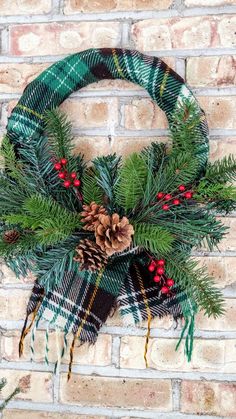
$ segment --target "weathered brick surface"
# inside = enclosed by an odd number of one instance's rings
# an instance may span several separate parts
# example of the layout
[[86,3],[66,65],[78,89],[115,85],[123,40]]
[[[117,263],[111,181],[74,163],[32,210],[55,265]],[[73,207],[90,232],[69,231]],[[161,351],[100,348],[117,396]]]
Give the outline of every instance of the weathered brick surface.
[[30,64],[20,63],[22,64],[16,63],[0,63],[0,93],[21,93],[28,83],[38,76],[42,71],[48,67],[48,64]]
[[203,415],[215,415],[227,417],[236,417],[236,384],[213,382],[183,381],[181,387],[181,411],[185,413],[191,413]]
[[160,110],[154,102],[150,99],[142,98],[144,99],[134,99],[128,104],[124,105],[124,125],[126,129],[132,130],[149,129],[166,128],[168,125],[166,117],[163,111]]
[[236,17],[232,15],[223,15],[218,16],[214,16],[189,17],[183,18],[159,19],[151,19],[140,21],[132,25],[132,38],[137,49],[148,51],[179,49],[188,49],[221,48],[234,47],[236,42],[234,32]]
[[120,39],[120,24],[117,22],[95,22],[85,22],[77,23],[69,22],[67,23],[31,24],[23,25],[13,25],[10,29],[10,53],[13,55],[27,56],[68,54],[86,49],[92,47],[113,47],[118,46]]
[[236,96],[223,96],[219,97],[203,96],[198,98],[199,102],[205,111],[208,123],[210,128],[215,129],[236,129],[236,122],[234,114],[234,111],[236,103]]
[[121,11],[132,10],[130,11],[145,10],[158,10],[167,9],[172,5],[172,0],[164,0],[160,1],[152,0],[79,0],[65,0],[65,8],[64,10],[66,14],[70,14],[84,12],[100,12]]
[[[178,352],[175,350],[178,339],[165,339],[159,338],[151,338],[149,342],[147,358],[149,367],[161,371],[198,371],[202,372],[206,371],[226,373],[225,372],[234,373],[236,370],[236,358],[233,362],[234,355],[236,355],[236,340],[195,339],[192,359],[189,363],[184,356],[184,344]],[[121,338],[120,365],[122,368],[141,369],[145,369],[144,353],[145,337],[125,336]]]
[[9,15],[19,15],[38,14],[42,14],[50,12],[51,8],[51,0],[12,0],[11,1],[5,0],[1,0],[0,5],[0,16]]
[[61,374],[61,389],[60,400],[65,403],[70,403],[85,406],[87,405],[98,406],[132,408],[140,408],[153,409],[164,411],[170,411],[172,407],[171,390],[171,384],[170,380],[153,380],[149,379],[145,380],[135,379],[124,379],[120,380],[116,378],[100,377],[89,377],[73,374],[68,384],[66,374]]
[[236,279],[235,275],[236,269],[236,257],[219,256],[217,257],[195,257],[194,259],[198,261],[200,265],[204,265],[207,267],[209,274],[213,276],[215,280],[216,285],[220,288],[224,288],[232,285],[236,283]]
[[211,141],[210,142],[210,157],[211,161],[214,161],[230,154],[234,154],[236,149],[236,137],[230,136],[232,137],[229,137],[217,138]]
[[236,4],[235,0],[185,0],[185,5],[189,7],[190,6],[217,6],[230,5],[234,5]]
[[61,109],[69,114],[74,127],[77,128],[97,128],[106,127],[112,129],[118,122],[118,103],[117,99],[108,98],[106,99],[93,99],[87,98],[78,100],[68,99],[61,105]]
[[222,316],[218,317],[215,319],[212,317],[209,318],[205,316],[203,312],[200,312],[197,316],[196,327],[202,330],[223,331],[236,331],[236,299],[232,299],[228,298],[230,299],[225,299],[224,308],[225,306],[225,314]]
[[35,402],[41,402],[48,403],[52,402],[53,398],[52,377],[52,373],[33,371],[26,371],[8,370],[4,370],[3,373],[4,376],[7,380],[7,384],[1,392],[1,397],[6,398],[15,388],[19,383],[22,390],[16,397],[18,399],[23,399]]
[[38,411],[24,410],[19,410],[15,409],[13,410],[9,409],[8,411],[8,409],[4,411],[3,415],[3,419],[27,419],[25,418],[29,417],[32,419],[108,419],[108,417],[103,416],[85,415],[73,414],[69,413],[49,412]]
[[[74,363],[76,364],[105,366],[111,364],[111,350],[112,338],[110,335],[100,334],[95,345],[91,345],[85,344],[79,347],[78,341],[75,346],[74,357]],[[1,354],[3,359],[7,361],[31,361],[30,344],[30,334],[25,338],[24,347],[24,352],[21,358],[19,360],[18,352],[18,348],[20,336],[20,331],[10,331],[2,334],[1,345]],[[55,363],[57,360],[57,342],[62,349],[63,339],[62,334],[57,334],[54,332],[49,332],[49,346],[48,361]],[[45,352],[45,331],[37,331],[37,342],[35,348],[34,362],[44,362]],[[62,362],[67,364],[69,360],[69,350],[72,339],[71,335],[68,340],[68,347]]]
[[49,412],[38,411],[26,410],[19,410],[15,409],[13,410],[9,409],[8,411],[8,409],[4,411],[3,415],[3,419],[27,419],[25,418],[29,417],[32,419],[108,419],[107,417],[103,416],[85,415],[73,414],[69,413]]
[[213,87],[217,86],[221,87],[230,86],[234,86],[236,81],[236,75],[235,71],[236,65],[236,56],[230,56],[223,56],[201,57],[191,57],[187,59],[186,74],[187,81],[190,86],[199,87],[203,87],[208,86]]
[[12,290],[4,289],[0,289],[0,320],[22,320],[25,318],[26,310],[26,305],[28,301],[30,294],[30,290],[22,290],[18,289]]

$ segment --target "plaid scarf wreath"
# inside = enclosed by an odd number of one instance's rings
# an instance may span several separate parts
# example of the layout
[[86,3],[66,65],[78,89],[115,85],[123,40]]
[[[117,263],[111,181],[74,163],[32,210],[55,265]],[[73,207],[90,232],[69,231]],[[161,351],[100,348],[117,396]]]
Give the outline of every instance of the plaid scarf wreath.
[[[164,296],[157,285],[153,285],[153,281],[144,266],[133,259],[123,256],[119,263],[111,263],[105,270],[95,274],[87,271],[79,273],[71,271],[65,275],[60,286],[56,286],[52,291],[45,293],[43,286],[36,281],[27,307],[27,315],[21,337],[19,348],[20,356],[23,351],[23,341],[34,323],[33,333],[32,346],[35,339],[34,335],[40,321],[46,322],[47,326],[46,339],[48,339],[48,331],[50,327],[64,332],[64,343],[61,356],[63,356],[67,345],[67,337],[71,332],[74,337],[70,349],[70,360],[68,378],[70,377],[73,359],[73,352],[76,339],[82,344],[86,342],[95,343],[100,329],[115,307],[119,306],[119,313],[125,325],[135,325],[145,320],[150,322],[152,318],[157,317],[161,318],[170,315],[176,320],[183,318],[183,305],[186,299],[186,295],[180,291],[170,296]],[[31,324],[27,328],[28,320],[32,316]],[[150,333],[149,327],[147,337],[147,341]],[[190,317],[194,318],[194,311]]]

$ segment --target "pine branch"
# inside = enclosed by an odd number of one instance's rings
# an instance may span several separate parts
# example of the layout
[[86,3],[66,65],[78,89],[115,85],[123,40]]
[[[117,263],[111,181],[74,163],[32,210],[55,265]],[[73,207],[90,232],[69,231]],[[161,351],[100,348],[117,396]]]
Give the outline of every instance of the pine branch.
[[207,166],[205,175],[205,179],[211,183],[220,183],[233,182],[236,178],[236,158],[232,155],[228,155],[230,156],[225,157],[221,160],[218,160],[213,163],[209,163]]
[[100,186],[99,186],[97,181],[98,173],[92,166],[85,171],[83,178],[83,184],[82,191],[83,199],[85,204],[90,204],[91,202],[95,202],[98,204],[102,204],[103,202],[103,191]]
[[119,206],[123,207],[126,211],[133,210],[137,205],[143,196],[144,196],[147,177],[148,173],[148,169],[145,160],[141,156],[136,153],[134,153],[126,159],[123,165],[119,171],[119,176],[117,184],[115,190],[116,200]]
[[1,156],[3,157],[4,161],[4,167],[6,172],[9,177],[13,179],[21,186],[25,187],[26,185],[26,181],[22,168],[22,164],[19,159],[17,159],[15,154],[14,147],[10,142],[9,137],[5,136],[2,143],[1,150]]
[[169,192],[174,192],[180,184],[188,185],[195,181],[199,170],[199,164],[197,160],[192,157],[191,153],[187,152],[183,152],[174,156],[171,155],[165,164],[162,170],[158,171],[156,178],[156,192],[160,191]]
[[148,166],[149,170],[149,171],[154,172],[158,170],[161,164],[164,157],[166,156],[167,148],[166,144],[162,143],[152,142],[150,146],[144,148],[141,153],[143,156]]
[[165,228],[156,225],[140,223],[141,224],[135,224],[134,229],[135,229],[134,238],[134,245],[142,247],[154,254],[163,255],[171,251],[174,238]]
[[69,159],[71,155],[73,137],[71,133],[72,131],[72,124],[68,120],[67,115],[57,108],[51,110],[47,110],[44,115],[45,127],[49,142],[54,153],[58,159],[65,158]]
[[17,214],[13,214],[5,216],[6,223],[21,225],[23,229],[29,229],[34,231],[36,238],[41,245],[51,245],[65,239],[72,234],[72,232],[81,227],[80,219],[79,215],[73,213],[67,210],[51,199],[38,195],[34,195],[24,201],[23,212]]
[[168,276],[175,278],[176,284],[183,290],[195,301],[199,308],[203,310],[208,317],[212,316],[217,317],[224,313],[224,305],[223,307],[224,300],[221,291],[215,287],[213,279],[209,276],[205,267],[198,267],[197,261],[189,258],[186,259],[186,255],[176,253],[172,255],[168,255],[168,264],[166,267]]
[[121,158],[116,156],[116,154],[96,158],[93,162],[97,175],[96,179],[97,183],[104,192],[104,193],[108,199],[107,207],[111,212],[115,212],[114,203],[115,199],[114,192],[117,182],[118,171],[120,163]]

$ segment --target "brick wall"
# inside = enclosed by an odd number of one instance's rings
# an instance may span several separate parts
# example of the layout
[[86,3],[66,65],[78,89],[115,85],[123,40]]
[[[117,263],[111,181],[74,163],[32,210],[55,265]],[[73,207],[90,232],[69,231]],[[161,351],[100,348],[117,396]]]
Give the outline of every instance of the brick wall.
[[[184,358],[182,349],[176,354],[174,348],[179,332],[175,330],[170,319],[153,322],[148,355],[150,368],[144,369],[143,348],[146,330],[144,325],[136,330],[123,328],[118,316],[111,318],[103,328],[95,347],[76,348],[74,373],[70,382],[66,382],[66,364],[62,364],[60,377],[52,374],[55,355],[55,333],[50,334],[50,367],[44,366],[44,331],[38,330],[35,361],[31,363],[27,339],[23,358],[19,361],[17,353],[18,340],[33,279],[18,280],[2,263],[0,270],[0,316],[1,338],[0,344],[1,372],[9,381],[3,396],[7,395],[21,377],[26,387],[3,414],[3,419],[48,418],[70,419],[89,418],[154,418],[167,419],[196,418],[199,414],[205,417],[236,417],[236,284],[235,280],[236,262],[236,218],[232,217],[224,220],[231,228],[231,232],[221,246],[221,253],[197,255],[201,263],[205,262],[226,296],[226,316],[215,321],[198,315],[195,348],[192,361],[189,365]],[[236,0],[64,0],[0,0],[0,31],[1,35],[0,78],[1,133],[3,132],[9,113],[27,84],[51,63],[67,54],[91,47],[129,47],[162,57],[187,80],[206,112],[210,127],[211,159],[215,159],[236,151],[236,120],[235,116],[236,94],[235,84]],[[155,139],[166,140],[167,128],[166,118],[143,90],[124,81],[102,81],[73,94],[63,105],[73,120],[76,138],[75,147],[85,153],[87,158],[115,151],[124,155],[141,148]]]

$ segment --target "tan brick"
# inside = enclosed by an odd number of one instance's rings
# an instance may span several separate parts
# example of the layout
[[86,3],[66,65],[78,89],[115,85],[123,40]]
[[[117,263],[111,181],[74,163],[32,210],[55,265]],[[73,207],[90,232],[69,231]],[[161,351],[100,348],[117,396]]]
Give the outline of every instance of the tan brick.
[[225,314],[223,316],[217,317],[215,320],[213,317],[207,318],[209,317],[205,316],[203,312],[200,312],[197,316],[196,323],[196,327],[199,329],[203,330],[226,331],[236,331],[236,299],[225,299],[224,306],[226,310]]
[[66,0],[64,10],[65,14],[69,14],[85,12],[101,12],[135,10],[133,11],[144,10],[157,10],[168,9],[171,5],[173,0],[164,0],[160,1],[152,0]]
[[233,47],[236,43],[234,34],[236,17],[233,15],[216,15],[214,16],[207,16],[163,19],[150,19],[137,22],[133,24],[131,34],[136,48],[140,50],[149,51],[153,51],[169,49],[193,49]]
[[[76,364],[106,366],[111,364],[111,351],[112,337],[109,335],[99,334],[98,339],[95,345],[91,345],[85,344],[81,346],[76,342],[74,353],[74,358],[73,362]],[[20,331],[10,331],[2,334],[1,347],[1,353],[4,360],[11,361],[31,361],[30,344],[30,334],[25,338],[24,345],[24,351],[22,356],[19,360],[18,352],[18,348],[20,336]],[[46,340],[44,331],[36,331],[34,362],[44,362],[45,356],[45,350]],[[48,358],[49,362],[55,363],[57,360],[57,342],[59,343],[59,347],[62,348],[63,342],[63,338],[62,334],[58,336],[55,332],[49,332],[49,347]],[[68,339],[68,347],[62,362],[68,364],[69,358],[69,349],[72,342],[72,335]]]
[[[151,323],[151,328],[158,328],[168,330],[172,328],[173,326],[173,317],[169,316],[166,316],[160,319],[158,318],[153,319]],[[118,326],[120,327],[124,325],[120,316],[117,310],[113,316],[108,318],[106,322],[106,325],[111,326]],[[147,323],[148,322],[144,321],[137,325],[135,326],[138,328],[147,328]]]
[[98,99],[90,98],[83,99],[78,100],[68,99],[61,105],[61,109],[69,115],[70,119],[74,127],[83,128],[106,128],[112,130],[118,122],[118,100],[115,98]]
[[83,154],[86,161],[89,161],[95,158],[95,157],[105,155],[110,153],[110,149],[109,140],[107,137],[93,136],[94,137],[82,136],[84,137],[80,136],[79,137],[75,137],[74,142],[74,154],[77,155],[81,152]]
[[73,374],[68,384],[66,374],[61,374],[60,398],[61,402],[87,406],[121,407],[125,408],[144,409],[155,409],[163,411],[170,411],[172,407],[171,392],[171,380],[136,379],[97,377],[84,376]]
[[2,63],[0,66],[0,92],[5,93],[21,93],[28,83],[29,83],[41,73],[45,69],[50,65],[48,64],[36,64],[14,63]]
[[29,417],[32,419],[106,419],[106,417],[104,416],[97,416],[73,414],[69,413],[49,412],[40,411],[24,410],[12,410],[8,409],[10,410],[5,410],[3,414],[3,419],[25,419]]
[[187,7],[194,6],[214,6],[231,5],[235,5],[236,3],[236,1],[234,0],[185,0],[185,4]]
[[214,277],[216,285],[220,288],[224,288],[228,286],[232,286],[236,281],[235,273],[236,271],[236,257],[194,257],[194,259],[198,261],[201,266],[204,265],[206,266],[210,275]]
[[222,217],[220,218],[219,218],[225,226],[227,226],[229,229],[227,234],[219,244],[218,246],[221,251],[235,251],[236,249],[236,218]]
[[231,86],[235,85],[236,81],[236,56],[214,56],[210,57],[191,57],[187,59],[187,81],[190,86],[199,87],[204,87],[208,86],[213,87],[217,86],[221,87],[227,86]]
[[[147,356],[148,362],[148,366],[159,371],[180,371],[189,372],[193,371],[206,372],[208,371],[225,373],[223,372],[235,373],[236,369],[236,360],[233,361],[233,355],[236,351],[236,340],[195,339],[193,352],[191,362],[188,362],[184,353],[184,343],[177,351],[175,350],[178,339],[151,338],[149,342]],[[145,369],[144,353],[145,341],[145,337],[125,336],[121,338],[120,361],[121,368],[141,369]],[[230,347],[232,354],[227,350]]]
[[2,283],[5,284],[19,284],[30,283],[34,283],[35,279],[35,277],[30,273],[25,277],[17,278],[13,271],[8,267],[7,266],[7,265],[3,263],[1,264],[0,265],[0,276],[2,279]]
[[168,124],[165,114],[155,103],[155,102],[150,99],[143,98],[141,99],[134,99],[129,103],[124,105],[124,125],[126,129],[133,130],[143,130],[148,129],[167,128]]
[[0,5],[0,15],[15,15],[42,14],[50,12],[51,8],[51,0],[10,0],[12,1],[5,0],[1,0]]
[[181,386],[181,412],[188,413],[193,413],[203,415],[214,415],[236,417],[236,384],[232,383],[209,382],[191,381],[182,381]]
[[48,55],[54,55],[78,52],[87,48],[94,47],[114,47],[118,45],[120,41],[120,24],[117,22],[91,22],[71,23],[66,23],[31,24],[15,25],[11,26],[10,31],[10,53],[13,55],[27,56]]
[[1,397],[6,398],[15,388],[21,379],[21,384],[22,392],[17,395],[15,399],[24,399],[29,401],[49,403],[53,401],[52,386],[52,375],[51,373],[31,371],[11,370],[3,370],[3,376],[7,379],[7,384],[1,392]]
[[224,156],[228,156],[230,154],[235,154],[236,148],[236,137],[220,137],[222,138],[218,138],[215,140],[210,141],[210,161],[214,161],[218,159],[222,159]]
[[143,148],[148,146],[153,142],[160,142],[167,143],[168,139],[165,137],[116,137],[112,137],[111,149],[113,153],[115,152],[119,155],[123,156],[124,158],[134,152],[140,152]]
[[211,129],[232,129],[236,128],[236,119],[234,114],[235,110],[236,102],[236,96],[223,96],[219,97],[203,96],[198,98],[199,102],[206,114],[208,124]]
[[0,320],[13,320],[15,321],[24,319],[26,314],[26,308],[28,300],[30,296],[31,292],[30,290],[4,289],[0,289]]

